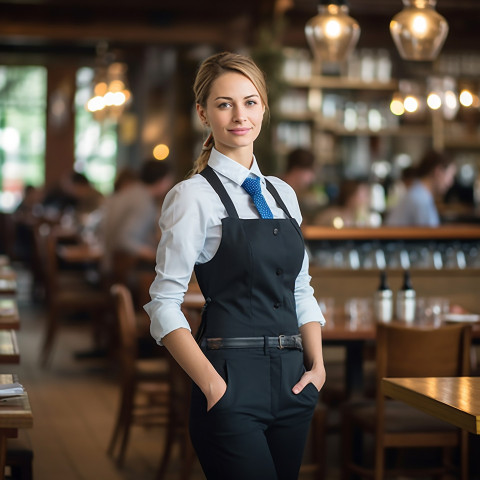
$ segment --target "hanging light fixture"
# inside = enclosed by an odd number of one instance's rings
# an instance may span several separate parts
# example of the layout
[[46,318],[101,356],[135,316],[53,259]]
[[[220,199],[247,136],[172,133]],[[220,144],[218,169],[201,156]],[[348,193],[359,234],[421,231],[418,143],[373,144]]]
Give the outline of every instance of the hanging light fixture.
[[344,0],[321,0],[318,9],[318,15],[310,19],[305,26],[305,34],[310,47],[315,57],[320,60],[336,62],[344,61],[355,47],[358,41],[360,34],[360,28],[357,21],[349,16],[349,9]]
[[443,45],[449,30],[448,24],[444,17],[435,10],[436,0],[403,0],[404,9],[393,17],[390,23],[390,30],[392,37],[401,57],[407,60],[426,61],[430,61],[435,59]]
[[103,42],[97,47],[97,64],[93,88],[93,95],[88,101],[86,105],[87,110],[91,112],[96,120],[100,122],[108,118],[116,122],[131,99],[131,93],[128,87],[127,76],[127,65],[124,63],[113,61],[113,54],[108,52],[108,45]]

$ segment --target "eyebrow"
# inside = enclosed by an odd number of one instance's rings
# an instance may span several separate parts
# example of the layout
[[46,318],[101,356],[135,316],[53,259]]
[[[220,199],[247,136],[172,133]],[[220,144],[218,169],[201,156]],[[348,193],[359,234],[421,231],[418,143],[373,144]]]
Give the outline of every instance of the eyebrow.
[[[228,100],[232,101],[233,99],[232,97],[228,97],[220,96],[215,98],[215,101],[220,100]],[[259,95],[257,94],[254,94],[244,97],[244,99],[249,99],[253,97],[259,97]]]

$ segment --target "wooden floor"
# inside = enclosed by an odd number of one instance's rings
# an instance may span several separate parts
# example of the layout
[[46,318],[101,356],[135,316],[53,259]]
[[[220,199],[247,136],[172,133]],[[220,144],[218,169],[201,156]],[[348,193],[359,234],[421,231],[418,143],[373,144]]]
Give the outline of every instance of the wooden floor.
[[[75,323],[63,327],[55,348],[52,364],[49,369],[41,368],[38,361],[40,344],[42,339],[44,318],[41,306],[31,304],[28,293],[28,275],[24,272],[20,276],[20,290],[18,298],[21,318],[21,329],[18,333],[21,361],[19,366],[2,366],[0,373],[17,373],[21,382],[28,392],[34,416],[34,428],[29,432],[34,452],[34,480],[153,480],[162,448],[162,431],[158,429],[147,430],[137,427],[132,432],[124,467],[119,470],[106,453],[117,407],[118,393],[115,371],[110,363],[104,360],[75,359],[75,352],[89,349],[91,345],[90,329]],[[338,452],[338,444],[332,439],[327,447],[333,451],[329,456],[328,480],[337,480],[338,468],[331,461]],[[179,460],[176,454],[167,480],[178,479]],[[194,480],[205,479],[197,464]],[[310,475],[302,475],[301,480],[310,480]]]

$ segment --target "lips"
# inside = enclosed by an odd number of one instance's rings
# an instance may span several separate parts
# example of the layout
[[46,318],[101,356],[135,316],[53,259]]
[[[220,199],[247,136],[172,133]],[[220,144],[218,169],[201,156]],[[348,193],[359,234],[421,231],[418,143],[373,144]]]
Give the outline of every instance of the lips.
[[236,128],[234,129],[230,129],[229,132],[234,134],[237,135],[244,135],[248,133],[252,129],[248,128]]

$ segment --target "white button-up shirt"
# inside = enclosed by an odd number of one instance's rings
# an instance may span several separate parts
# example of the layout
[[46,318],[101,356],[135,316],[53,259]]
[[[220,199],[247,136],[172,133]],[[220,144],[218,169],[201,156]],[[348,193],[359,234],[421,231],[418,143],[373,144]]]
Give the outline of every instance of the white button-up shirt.
[[[143,307],[151,319],[151,335],[160,344],[163,337],[175,329],[182,328],[191,329],[180,308],[195,265],[207,262],[214,256],[221,242],[222,229],[221,220],[228,215],[218,195],[205,178],[201,175],[195,175],[179,183],[169,191],[163,203],[161,216],[159,221],[161,236],[157,252],[156,277],[150,288],[151,301]],[[261,180],[262,192],[275,218],[288,218],[266,188],[265,179],[260,170],[255,158],[250,170],[233,160],[225,156],[213,148],[208,163],[216,172],[236,208],[239,218],[245,219],[260,218],[249,194],[241,186],[247,176],[258,176]],[[295,297],[298,326],[314,321],[324,325],[325,321],[310,283],[311,278],[308,273],[309,259],[305,250],[302,267],[295,283]],[[280,195],[290,213],[300,225],[302,218],[295,193],[289,185],[276,177],[268,177]]]

